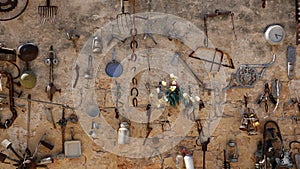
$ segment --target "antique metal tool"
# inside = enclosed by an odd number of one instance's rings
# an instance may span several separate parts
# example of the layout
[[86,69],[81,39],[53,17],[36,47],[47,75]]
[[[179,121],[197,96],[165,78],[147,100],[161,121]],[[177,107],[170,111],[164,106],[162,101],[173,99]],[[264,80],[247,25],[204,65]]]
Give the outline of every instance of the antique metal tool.
[[218,8],[214,13],[210,13],[204,14],[203,18],[204,24],[204,28],[205,36],[204,43],[205,47],[208,47],[208,35],[207,20],[208,18],[220,16],[231,16],[232,28],[235,38],[236,39],[237,39],[236,37],[234,23],[233,16],[234,18],[234,13],[231,11],[220,11]]
[[[265,72],[266,68],[270,67],[275,61],[276,59],[276,54],[274,54],[271,62],[264,64],[242,64],[238,69],[236,73],[232,73],[231,76],[231,78],[229,84],[224,88],[222,89],[225,90],[235,88],[250,88],[254,87],[255,83],[262,77],[264,72]],[[258,73],[257,68],[261,68],[261,71],[259,72]]]
[[[217,71],[219,71],[221,67],[221,66],[230,68],[231,69],[235,69],[234,64],[229,54],[217,48],[213,49],[209,48],[203,48],[199,47],[190,54],[189,53],[189,57],[200,60],[206,62],[211,63],[210,73],[212,70],[214,65],[218,65]],[[209,60],[204,58],[194,56],[198,50],[212,50],[216,51],[214,53],[213,60]],[[217,54],[220,54],[217,56],[220,56],[219,62],[215,61]],[[228,62],[226,63],[222,63],[225,55],[227,60],[224,62]]]
[[200,86],[205,87],[204,85],[205,85],[203,82],[195,73],[191,68],[185,61],[182,57],[180,53],[176,52],[174,55],[174,57],[178,59],[178,61],[182,63],[184,67],[186,67],[195,78],[198,82]]
[[38,14],[40,18],[40,22],[43,23],[47,22],[46,21],[50,19],[51,22],[54,22],[57,15],[58,7],[56,6],[52,6],[50,0],[46,0],[46,5],[44,6],[38,6]]
[[203,136],[204,136],[203,132],[203,128],[200,120],[196,120],[197,128],[197,129],[199,136],[197,140],[196,141],[196,145],[201,146],[202,148],[203,154],[203,158],[202,163],[203,161],[203,167],[201,168],[205,169],[206,167],[205,163],[206,159],[206,156],[207,146],[210,142],[210,137],[207,138],[207,140],[203,140]]
[[14,92],[13,79],[11,74],[3,70],[0,70],[0,72],[1,76],[5,76],[7,78],[9,89],[9,107],[12,114],[12,117],[10,119],[6,119],[4,123],[5,124],[0,123],[0,128],[2,129],[6,129],[10,127],[13,123],[14,121],[17,117],[17,112],[15,108],[14,97]]
[[16,57],[17,53],[16,55],[16,51],[17,50],[8,48],[2,47],[0,45],[0,60],[3,61],[9,61],[14,62],[16,61]]
[[65,117],[65,109],[63,106],[62,113],[62,118],[56,123],[61,127],[62,141],[62,153],[64,153],[65,147],[64,148],[65,138],[65,131],[67,123],[67,119]]
[[[276,104],[274,108],[273,113],[277,110],[279,103],[279,99],[282,88],[282,82],[281,84],[280,80],[276,79],[272,82],[272,94],[274,101],[276,98]],[[272,99],[271,101],[273,102]]]
[[10,149],[19,160],[23,159],[22,158],[21,155],[18,154],[12,146],[12,144],[9,140],[5,139],[1,142],[1,145],[7,149]]
[[120,13],[116,16],[118,28],[121,33],[121,30],[123,30],[124,32],[125,28],[123,27],[128,27],[128,26],[131,22],[131,18],[130,13],[125,11],[125,1],[128,2],[128,0],[120,0],[120,3],[121,13]]
[[296,10],[295,14],[296,16],[296,45],[300,44],[300,2],[299,0],[295,0],[295,4]]
[[259,160],[260,167],[261,166],[265,168],[275,168],[280,166],[280,163],[277,163],[278,160],[280,160],[280,155],[283,149],[283,142],[282,137],[279,126],[278,125],[275,121],[270,120],[266,122],[264,126],[263,137],[263,158],[260,162]]
[[296,48],[292,46],[288,46],[287,49],[287,71],[288,77],[291,81],[294,77],[294,69],[296,62]]
[[54,80],[53,71],[54,65],[56,65],[58,64],[58,60],[53,49],[53,46],[50,46],[49,54],[49,58],[46,58],[45,63],[47,65],[50,67],[49,78],[49,83],[45,89],[45,93],[46,92],[48,97],[51,102],[52,102],[53,98],[53,95],[58,91],[60,94],[61,90],[62,89],[58,89],[54,84]]
[[264,102],[264,108],[266,113],[268,113],[269,108],[267,107],[269,107],[268,104],[268,100],[270,100],[272,104],[273,103],[275,106],[277,103],[275,99],[270,90],[269,85],[268,83],[265,83],[264,88],[264,93],[259,96],[257,100],[257,104],[262,104],[260,103]]
[[146,141],[150,134],[153,128],[151,127],[150,126],[151,109],[151,104],[148,104],[146,108],[147,120],[147,126],[146,130],[147,130],[146,136],[144,140],[143,145],[145,145]]

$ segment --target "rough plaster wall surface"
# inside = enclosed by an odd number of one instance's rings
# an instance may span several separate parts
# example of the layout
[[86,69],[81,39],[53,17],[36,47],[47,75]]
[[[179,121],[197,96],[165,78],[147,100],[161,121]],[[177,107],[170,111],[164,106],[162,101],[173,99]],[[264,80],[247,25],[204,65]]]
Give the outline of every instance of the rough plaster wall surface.
[[[297,132],[298,124],[290,118],[299,114],[298,110],[292,106],[285,106],[290,98],[296,98],[299,85],[299,64],[297,63],[295,69],[295,78],[291,82],[287,77],[286,49],[288,45],[295,45],[295,2],[291,0],[267,0],[267,6],[263,10],[260,0],[250,0],[246,1],[234,0],[188,0],[184,1],[174,0],[136,0],[136,13],[156,12],[174,15],[190,22],[203,31],[204,27],[202,17],[204,13],[216,11],[216,9],[229,10],[234,13],[234,22],[237,39],[234,38],[230,17],[218,17],[207,20],[209,40],[214,46],[229,53],[235,64],[235,70],[222,68],[221,73],[208,73],[203,71],[203,67],[197,65],[197,61],[187,60],[188,64],[204,79],[210,79],[206,76],[222,77],[226,85],[229,81],[231,73],[235,73],[240,64],[267,63],[272,59],[272,55],[275,50],[278,58],[273,65],[267,69],[262,78],[255,84],[254,88],[237,88],[224,91],[226,95],[226,101],[222,101],[223,108],[220,122],[212,134],[206,157],[206,167],[210,169],[222,168],[223,152],[229,139],[235,139],[238,145],[239,155],[239,162],[230,164],[235,167],[243,169],[254,168],[256,146],[258,141],[262,139],[263,124],[266,120],[263,106],[259,106],[255,102],[256,98],[263,92],[263,84],[276,78],[282,81],[283,85],[279,108],[268,118],[278,122],[283,136],[285,147],[289,141],[300,139]],[[58,6],[58,14],[55,23],[39,24],[37,14],[38,6],[43,5],[44,1],[36,0],[30,2],[25,12],[19,17],[13,20],[0,23],[0,42],[11,48],[15,48],[26,42],[33,42],[39,46],[39,57],[30,63],[31,68],[37,75],[37,84],[33,89],[15,88],[24,92],[23,97],[30,93],[35,100],[48,100],[44,91],[49,81],[49,67],[44,64],[44,59],[48,56],[49,46],[53,45],[60,63],[54,68],[54,77],[56,86],[61,89],[61,93],[55,93],[53,102],[77,107],[78,100],[73,98],[72,89],[75,63],[86,43],[91,41],[91,37],[98,29],[111,22],[115,21],[116,16],[120,11],[119,0],[66,0],[62,1],[52,0],[52,4]],[[145,169],[168,168],[175,168],[175,159],[178,151],[176,146],[163,154],[161,160],[158,155],[151,158],[129,158],[111,153],[103,149],[104,144],[90,138],[87,132],[90,125],[87,120],[87,124],[79,124],[68,123],[66,131],[66,140],[71,140],[69,127],[74,127],[75,134],[74,138],[82,142],[82,157],[73,159],[55,158],[54,163],[46,165],[51,169],[77,168],[81,169],[106,168],[110,169],[119,168],[141,168]],[[46,132],[46,140],[54,144],[54,149],[50,151],[41,146],[36,157],[41,158],[48,155],[55,155],[61,153],[61,134],[59,125],[55,130],[47,120],[45,112],[46,107],[52,107],[53,114],[55,121],[60,120],[62,111],[61,107],[36,102],[32,102],[31,117],[31,132],[29,149],[34,150],[42,134]],[[26,146],[27,131],[26,133],[27,104],[25,100],[16,99],[18,117],[14,123],[9,129],[1,130],[0,140],[9,139],[17,151],[24,153]],[[245,94],[250,95],[250,102],[249,106],[255,109],[261,123],[258,129],[258,135],[250,136],[245,132],[239,130],[241,117],[240,110],[243,105],[242,101]],[[95,81],[95,86],[105,90],[95,90],[97,102],[100,106],[115,106],[111,95],[105,93],[111,93],[111,81],[101,69],[96,74],[99,79]],[[284,26],[286,36],[282,44],[274,47],[268,44],[262,36],[266,25],[278,23]],[[193,152],[195,168],[202,168],[202,154],[201,147],[195,145],[195,140],[198,135],[196,125],[187,133],[187,138],[181,141],[178,145],[186,147]],[[154,35],[158,43],[158,48],[168,49],[172,51],[190,51],[187,46],[175,44],[162,35]],[[113,108],[101,113],[114,130],[118,130],[118,122],[114,118]],[[145,124],[132,123],[131,128],[132,134],[141,138],[145,137]],[[80,35],[75,48],[72,42],[66,38],[66,32],[73,30]],[[118,52],[130,55],[129,41],[124,44],[120,43],[116,45],[128,47],[120,48]],[[109,62],[111,50],[108,50],[108,54],[104,57],[103,65]],[[208,94],[206,102],[208,110],[213,96]],[[169,120],[173,122],[177,111],[170,108],[172,115]],[[1,169],[15,168],[7,164],[0,164]],[[204,47],[202,40],[194,43],[195,47]],[[153,130],[150,136],[160,133],[159,126]],[[24,62],[16,60],[22,70],[26,68]],[[1,120],[6,116],[7,108],[1,111]],[[138,49],[145,49],[152,41],[148,44],[142,43]],[[66,108],[66,118],[74,111]],[[13,156],[10,151],[1,148],[2,152]],[[75,111],[83,121],[82,112]],[[143,37],[139,35],[137,39],[142,41]],[[212,113],[204,109],[204,114]],[[132,7],[125,7],[132,12]],[[6,68],[4,62],[2,67]],[[274,109],[273,105],[269,108]]]

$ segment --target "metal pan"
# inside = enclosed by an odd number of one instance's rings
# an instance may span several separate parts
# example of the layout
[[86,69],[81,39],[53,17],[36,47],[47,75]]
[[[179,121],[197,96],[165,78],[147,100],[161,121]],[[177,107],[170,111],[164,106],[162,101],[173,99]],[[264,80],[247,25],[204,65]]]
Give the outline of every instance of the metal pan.
[[34,60],[38,55],[39,50],[37,46],[35,44],[31,43],[26,43],[18,47],[18,52],[17,50],[18,56],[19,58],[24,61],[27,62]]
[[112,61],[110,62],[106,65],[106,70],[105,68],[106,74],[110,77],[118,77],[122,74],[123,70],[123,66],[118,62],[116,60],[116,55],[115,48],[112,53]]

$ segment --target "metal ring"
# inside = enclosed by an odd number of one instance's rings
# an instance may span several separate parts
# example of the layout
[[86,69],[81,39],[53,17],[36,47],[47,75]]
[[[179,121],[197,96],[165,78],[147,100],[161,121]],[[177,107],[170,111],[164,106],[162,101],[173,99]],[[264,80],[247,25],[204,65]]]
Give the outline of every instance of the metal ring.
[[132,71],[136,72],[134,71],[136,71],[136,67],[132,67],[131,70]]
[[132,57],[128,60],[133,61],[135,62],[137,58],[137,55],[134,53],[132,53],[131,56]]
[[135,27],[134,29],[130,29],[130,32],[131,36],[136,36],[137,34],[137,29]]
[[131,96],[133,96],[133,92],[135,89],[136,93],[135,96],[136,98],[139,94],[139,92],[137,88],[135,87],[132,88],[130,94],[131,92]]
[[135,108],[136,106],[137,108],[138,104],[137,98],[133,98],[132,103]]
[[132,40],[130,44],[130,48],[133,49],[133,45],[135,44],[135,48],[138,48],[138,42],[136,40]]
[[[195,142],[197,146],[202,146],[199,138],[197,138]],[[200,143],[200,144],[199,145],[199,143]]]

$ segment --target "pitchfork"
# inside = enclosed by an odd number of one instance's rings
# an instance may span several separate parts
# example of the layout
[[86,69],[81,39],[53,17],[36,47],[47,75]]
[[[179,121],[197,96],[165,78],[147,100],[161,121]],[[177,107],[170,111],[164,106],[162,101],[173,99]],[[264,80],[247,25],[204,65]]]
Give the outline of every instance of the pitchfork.
[[[121,0],[121,13],[120,13],[116,16],[118,28],[120,33],[121,31],[121,27],[122,27],[124,31],[124,25],[127,26],[128,26],[128,19],[130,23],[131,21],[130,14],[129,12],[125,12],[125,6],[124,1],[129,1],[127,0]],[[129,16],[129,20],[128,18]]]

